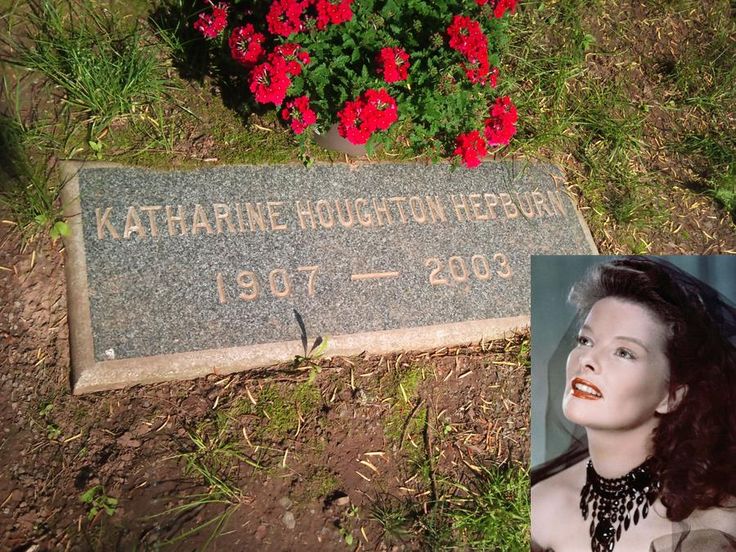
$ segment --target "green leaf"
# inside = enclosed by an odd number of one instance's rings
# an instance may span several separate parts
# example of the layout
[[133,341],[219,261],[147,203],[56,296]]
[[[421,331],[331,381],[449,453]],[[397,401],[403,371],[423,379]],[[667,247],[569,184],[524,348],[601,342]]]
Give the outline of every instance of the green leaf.
[[395,16],[400,11],[399,6],[394,0],[387,0],[380,12],[381,17],[387,18]]
[[52,240],[56,241],[60,237],[66,237],[69,235],[70,231],[69,227],[67,223],[63,221],[58,221],[51,227],[50,233]]
[[79,498],[81,502],[89,504],[93,502],[98,493],[102,490],[102,485],[97,485],[90,488],[81,494]]
[[301,77],[297,77],[292,80],[291,85],[289,89],[290,96],[300,96],[304,88],[304,79]]
[[326,352],[328,346],[328,342],[329,336],[324,336],[316,347],[313,348],[311,355],[313,358],[317,358],[321,356]]

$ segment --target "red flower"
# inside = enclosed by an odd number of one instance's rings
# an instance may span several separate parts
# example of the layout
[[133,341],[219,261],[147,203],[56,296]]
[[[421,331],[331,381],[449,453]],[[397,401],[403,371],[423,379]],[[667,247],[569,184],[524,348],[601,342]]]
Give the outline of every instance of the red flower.
[[208,39],[212,39],[216,37],[224,30],[227,25],[227,18],[229,6],[226,2],[221,2],[216,5],[211,2],[209,2],[212,7],[212,13],[208,14],[204,13],[200,14],[197,20],[193,25],[194,29],[199,31]]
[[237,61],[245,65],[251,65],[258,62],[262,56],[264,52],[262,45],[266,37],[263,34],[255,32],[252,24],[247,24],[244,26],[234,28],[228,42],[231,52],[232,57]]
[[317,119],[317,115],[309,106],[309,97],[305,95],[288,102],[287,103],[281,114],[283,119],[291,122],[292,130],[297,134],[301,134],[311,125],[316,123]]
[[344,107],[338,114],[339,123],[338,126],[338,133],[352,143],[358,145],[365,144],[373,133],[371,126],[364,118],[365,105],[360,99],[353,101],[347,101]]
[[367,105],[367,117],[375,129],[386,130],[398,119],[398,113],[396,101],[388,93],[385,89],[368,89],[361,98]]
[[383,76],[385,82],[389,83],[406,80],[408,74],[409,62],[409,55],[401,48],[394,48],[386,47],[382,49],[377,57],[378,69],[378,73]]
[[353,18],[353,13],[350,6],[353,0],[313,0],[316,2],[317,18],[317,28],[322,31],[330,24],[336,25],[345,22],[349,21]]
[[286,95],[287,90],[291,83],[286,68],[285,62],[279,58],[275,58],[272,62],[263,62],[252,69],[250,76],[250,90],[254,93],[256,101],[260,103],[273,103],[279,106],[283,101]]
[[356,100],[346,102],[345,106],[338,114],[339,123],[338,128],[339,134],[354,144],[365,144],[374,132],[378,130],[386,130],[398,119],[397,102],[389,95],[385,89],[369,89]]
[[481,158],[487,154],[486,143],[477,129],[467,133],[458,135],[456,139],[456,148],[453,154],[462,157],[464,164],[469,168],[477,167],[481,163]]
[[309,2],[306,0],[301,2],[296,0],[274,0],[266,17],[269,31],[273,34],[284,36],[288,36],[301,30],[305,26],[301,17]]
[[487,58],[485,58],[470,64],[470,66],[463,64],[462,66],[470,82],[485,84],[489,79],[491,75],[490,70],[490,66]]
[[495,77],[491,70],[488,57],[488,41],[478,22],[464,16],[455,16],[447,31],[449,36],[449,45],[464,56],[469,63],[462,66],[470,82],[484,84],[490,80],[494,87]]
[[495,88],[497,85],[498,77],[500,72],[498,68],[497,67],[493,67],[490,71],[489,75],[489,79],[491,87]]
[[487,40],[479,23],[466,16],[460,16],[456,15],[447,30],[449,37],[449,44],[451,48],[461,53],[471,61],[477,61],[483,56],[487,58]]
[[469,80],[473,83],[488,84],[494,88],[496,87],[499,73],[499,69],[495,67],[491,68],[487,60],[482,60],[470,66],[463,64],[463,68]]
[[286,71],[292,76],[296,76],[300,74],[303,66],[309,64],[311,60],[309,55],[306,51],[302,49],[300,45],[291,43],[286,43],[276,47],[273,53],[269,55],[269,59],[273,64],[275,58],[278,57],[282,59],[286,67]]
[[507,10],[513,14],[515,13],[517,0],[496,0],[493,13],[495,18],[502,18]]
[[504,96],[497,99],[489,111],[490,117],[484,120],[486,138],[490,146],[508,144],[510,140],[516,132],[516,123],[518,119],[518,114],[515,106],[508,96]]
[[[493,5],[493,14],[495,18],[502,18],[506,11],[511,11],[512,15],[515,12],[517,0],[494,0]],[[488,4],[490,0],[476,0],[477,6],[482,6]]]

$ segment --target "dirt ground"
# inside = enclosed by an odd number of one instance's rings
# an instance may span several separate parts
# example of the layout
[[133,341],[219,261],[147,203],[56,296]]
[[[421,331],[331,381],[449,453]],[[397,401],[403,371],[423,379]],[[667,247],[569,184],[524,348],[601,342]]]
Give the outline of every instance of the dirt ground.
[[[8,224],[1,225],[0,250],[0,394],[2,435],[0,439],[0,549],[23,551],[60,550],[201,550],[216,524],[167,546],[165,542],[225,513],[228,518],[209,550],[413,550],[421,546],[411,533],[398,539],[370,514],[377,509],[409,504],[418,516],[428,513],[433,499],[450,492],[447,480],[468,485],[482,468],[528,464],[530,394],[527,335],[466,347],[376,357],[367,355],[318,361],[319,367],[283,365],[261,372],[139,387],[82,396],[71,396],[63,253],[60,243],[22,251]],[[171,509],[194,502],[194,495],[212,490],[197,467],[214,470],[232,492],[208,496],[225,502],[180,510]],[[84,503],[81,496],[92,488],[94,494]],[[105,512],[105,504],[115,509],[111,516]]]

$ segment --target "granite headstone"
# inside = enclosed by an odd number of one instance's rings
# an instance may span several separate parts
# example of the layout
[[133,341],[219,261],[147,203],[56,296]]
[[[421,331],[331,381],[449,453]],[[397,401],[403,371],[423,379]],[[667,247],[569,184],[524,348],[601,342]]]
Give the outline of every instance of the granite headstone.
[[62,194],[72,234],[66,241],[69,313],[74,393],[267,366],[303,355],[317,336],[327,338],[328,356],[443,346],[487,339],[528,323],[531,254],[590,254],[596,248],[564,185],[562,174],[554,166],[517,162],[486,162],[473,171],[446,165],[388,164],[295,166],[228,166],[184,172],[168,172],[101,164],[65,163],[69,180]]

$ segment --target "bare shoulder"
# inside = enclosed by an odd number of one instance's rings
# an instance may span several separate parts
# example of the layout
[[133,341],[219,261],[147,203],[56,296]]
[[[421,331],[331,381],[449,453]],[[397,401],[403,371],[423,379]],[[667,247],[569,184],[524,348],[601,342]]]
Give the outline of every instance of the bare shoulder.
[[553,500],[562,493],[564,495],[571,492],[578,494],[582,485],[585,480],[585,472],[588,459],[586,458],[581,461],[538,483],[533,486],[531,490],[533,503],[535,496],[539,499],[540,503],[549,500]]
[[548,546],[557,532],[558,525],[551,520],[567,519],[571,516],[578,516],[577,511],[571,510],[571,507],[577,508],[580,490],[585,479],[585,470],[587,459],[586,459],[534,485],[531,490],[531,515],[532,539],[542,546]]

